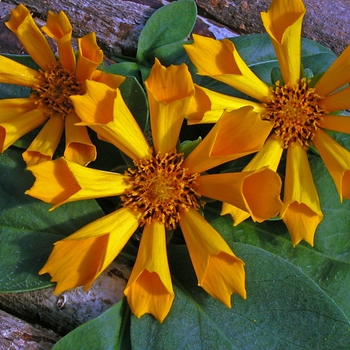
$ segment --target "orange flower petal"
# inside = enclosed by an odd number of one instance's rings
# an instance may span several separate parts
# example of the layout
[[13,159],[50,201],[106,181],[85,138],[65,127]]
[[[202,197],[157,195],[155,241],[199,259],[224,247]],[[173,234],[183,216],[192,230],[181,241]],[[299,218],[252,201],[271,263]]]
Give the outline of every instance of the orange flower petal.
[[115,89],[117,88],[125,81],[126,77],[114,74],[111,74],[107,73],[97,70],[96,70],[92,73],[91,80],[103,83],[110,87],[110,88]]
[[350,86],[348,86],[348,87],[341,90],[325,97],[321,102],[324,107],[325,107],[327,111],[331,112],[350,108]]
[[306,12],[306,10],[302,0],[273,0],[269,9],[268,12],[262,12],[261,15],[264,26],[271,39],[280,65],[284,83],[289,83],[294,84],[298,82],[300,77],[301,53],[301,33],[303,18]]
[[22,155],[24,161],[26,162],[27,166],[31,166],[52,159],[62,135],[64,127],[64,121],[59,115],[55,115],[50,118],[35,138],[27,149]]
[[38,78],[38,72],[15,61],[6,57],[0,55],[0,82],[3,83],[29,87],[33,88],[41,82]]
[[186,114],[187,119],[189,124],[206,123],[216,123],[222,115],[224,111],[230,112],[245,106],[252,106],[255,113],[256,112],[264,112],[265,108],[261,104],[231,96],[222,94],[199,86],[195,86],[196,95],[191,100],[190,106]]
[[74,51],[72,45],[72,27],[70,22],[66,14],[62,10],[57,14],[55,14],[50,11],[48,13],[47,25],[41,28],[49,37],[55,39],[58,49],[60,62],[63,68],[68,70],[71,72],[75,72],[76,62]]
[[44,266],[39,272],[39,274],[49,273],[52,277],[51,282],[57,282],[55,290],[55,295],[69,289],[84,285],[86,290],[91,286],[94,281],[115,258],[135,231],[138,225],[138,219],[128,210],[123,208],[99,219],[87,225],[70,236],[62,240],[55,243],[54,248]]
[[152,314],[159,322],[163,322],[169,312],[174,299],[174,293],[168,265],[165,229],[163,224],[155,222],[150,225],[146,225],[143,232],[136,261],[124,293],[126,296],[132,312],[139,318],[146,313]]
[[28,9],[23,5],[21,4],[11,11],[11,17],[9,21],[4,24],[18,37],[27,52],[42,69],[46,70],[53,66],[56,62],[55,57],[46,39],[34,21]]
[[341,202],[343,199],[343,197],[350,199],[350,152],[343,147],[339,144],[332,138],[328,134],[321,130],[319,130],[317,134],[314,138],[313,142],[319,152],[321,157],[325,164],[333,179],[339,194]]
[[340,132],[346,133],[350,133],[350,117],[348,116],[327,115],[326,115],[322,117],[322,121],[320,123],[320,127],[323,129],[327,129]]
[[288,148],[287,157],[286,174],[284,196],[283,205],[280,216],[288,228],[294,245],[298,244],[302,240],[304,240],[313,246],[314,240],[315,230],[323,218],[318,195],[313,179],[306,152],[301,146],[296,145]]
[[69,160],[77,163],[81,165],[86,165],[95,160],[97,155],[96,148],[91,141],[86,126],[77,126],[73,124],[77,123],[81,121],[75,113],[69,113],[65,118],[65,126],[66,142],[66,146],[64,154],[65,158]]
[[44,162],[27,168],[32,172],[36,179],[33,186],[28,190],[25,193],[35,198],[41,199],[43,202],[54,204],[51,210],[65,203],[81,200],[119,195],[123,193],[127,187],[124,176],[120,174],[114,173],[88,168],[62,158],[56,160]]
[[335,91],[346,84],[350,82],[350,44],[343,52],[334,62],[318,81],[315,85],[316,93],[322,96],[326,96],[330,93]]
[[235,206],[242,210],[250,213],[254,221],[261,222],[275,216],[280,212],[282,204],[280,199],[281,181],[278,175],[271,169],[266,167],[262,169],[251,171],[245,171],[237,173],[233,173],[217,174],[201,176],[196,180],[201,195],[210,198],[225,202]]
[[180,131],[189,102],[194,93],[194,87],[191,75],[188,70],[187,66],[184,64],[177,66],[172,65],[168,67],[163,67],[157,58],[145,83],[149,101],[152,136],[154,147],[157,153],[164,154],[174,149],[178,141]]
[[244,107],[231,112],[225,112],[209,133],[204,139],[190,154],[186,159],[183,166],[188,168],[193,173],[200,173],[214,167],[229,161],[260,150],[269,134],[272,128],[273,124],[262,120],[259,114],[253,112],[253,107]]
[[21,137],[45,122],[47,118],[43,110],[38,109],[34,99],[28,98],[17,98],[15,99],[6,99],[0,100],[0,108],[1,112],[0,117],[0,153],[5,150]]
[[181,211],[180,224],[189,252],[198,280],[198,285],[202,287],[205,291],[220,301],[228,307],[231,307],[231,294],[238,293],[242,298],[246,299],[244,262],[235,256],[227,244],[216,230],[194,209],[190,209],[187,211]]
[[121,95],[120,90],[115,90],[110,88],[106,85],[95,81],[86,81],[87,91],[85,95],[79,96],[71,96],[72,103],[77,114],[82,121],[79,125],[87,125],[96,132],[103,139],[113,144],[128,156],[133,159],[139,159],[149,156],[149,146],[143,132],[142,131],[126,105]]
[[[268,167],[272,170],[276,172],[283,152],[283,146],[280,141],[273,136],[271,136],[265,143],[261,151],[259,151],[243,170],[246,171],[250,171],[259,169],[263,167]],[[223,203],[221,215],[230,214],[234,221],[234,226],[236,226],[245,220],[250,217],[250,214],[246,211],[227,203]],[[261,175],[265,176],[265,173],[258,172],[254,175],[256,178]],[[280,179],[279,177],[275,178],[275,182],[274,186],[277,186],[277,180],[279,183]],[[258,179],[256,183],[263,183],[264,179]]]
[[91,33],[81,38],[78,39],[79,53],[76,70],[76,77],[77,81],[83,81],[87,79],[91,78],[92,72],[96,70],[97,66],[102,62],[103,58],[103,52],[98,46],[96,41],[96,37],[95,33]]
[[193,34],[194,43],[191,45],[184,45],[184,48],[197,69],[199,75],[209,76],[215,79],[235,88],[260,101],[266,101],[270,93],[269,87],[254,74],[246,64],[237,51],[234,45],[230,40],[226,39],[219,41],[214,39]]

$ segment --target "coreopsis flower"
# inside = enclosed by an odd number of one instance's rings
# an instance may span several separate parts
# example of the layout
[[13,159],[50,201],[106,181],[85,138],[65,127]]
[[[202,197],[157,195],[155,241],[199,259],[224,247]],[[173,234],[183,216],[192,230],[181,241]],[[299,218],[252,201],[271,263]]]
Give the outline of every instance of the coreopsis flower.
[[[245,172],[218,174],[201,174],[206,170],[227,161],[258,150],[271,130],[271,123],[263,120],[249,107],[225,114],[205,138],[186,159],[176,149],[180,131],[188,104],[194,92],[194,86],[187,65],[164,67],[157,60],[145,84],[149,98],[152,140],[150,144],[126,105],[119,90],[112,89],[102,83],[87,81],[87,91],[85,95],[71,97],[76,111],[84,124],[95,130],[103,139],[112,143],[133,160],[134,166],[127,169],[124,174],[102,171],[81,166],[63,158],[29,167],[37,180],[27,194],[53,204],[54,208],[64,203],[85,199],[112,196],[121,196],[121,208],[91,223],[64,239],[56,243],[50,257],[40,273],[49,273],[53,281],[57,282],[56,293],[81,285],[88,289],[94,281],[119,253],[138,227],[144,228],[135,264],[124,292],[134,314],[138,317],[149,312],[162,322],[170,310],[174,297],[166,250],[166,232],[181,227],[200,286],[230,308],[232,292],[246,298],[244,262],[236,257],[222,237],[205,219],[199,212],[204,197],[225,201],[251,213],[254,220],[261,221],[276,215],[281,207],[279,193],[281,184],[278,175],[268,168]],[[261,136],[254,138],[247,137],[252,131],[257,133],[257,129],[262,130]],[[246,125],[240,122],[244,113],[247,119]],[[256,182],[261,173],[265,183]]]
[[[276,171],[284,150],[287,154],[285,185],[283,204],[280,216],[288,228],[294,245],[304,240],[313,245],[316,228],[323,218],[318,195],[307,158],[307,151],[310,146],[315,146],[335,182],[341,201],[344,197],[350,200],[350,153],[327,134],[326,129],[350,134],[350,117],[330,114],[335,111],[350,108],[350,87],[341,88],[350,82],[350,46],[341,54],[319,80],[308,80],[301,75],[301,31],[303,17],[306,11],[302,0],[273,0],[270,9],[262,14],[263,23],[272,41],[279,63],[283,79],[271,87],[256,76],[242,59],[231,41],[227,39],[219,41],[194,34],[194,45],[184,45],[188,55],[197,68],[199,75],[206,75],[231,86],[253,98],[255,102],[221,94],[196,85],[196,94],[191,106],[188,119],[192,123],[210,123],[218,120],[223,110],[230,111],[246,106],[251,106],[265,120],[269,120],[274,124],[273,131],[262,149],[244,170],[251,170],[267,165]],[[224,204],[222,214],[231,213],[236,225],[248,217],[249,213],[240,210],[229,204]],[[258,135],[251,133],[252,139]]]
[[69,97],[85,93],[85,80],[92,79],[104,82],[112,87],[118,87],[125,78],[95,70],[103,59],[103,51],[97,46],[95,33],[91,33],[78,40],[79,51],[76,58],[72,45],[72,28],[68,18],[63,12],[56,14],[49,12],[46,26],[42,27],[43,32],[56,42],[59,56],[57,60],[44,35],[35,23],[29,11],[24,5],[20,4],[12,11],[10,20],[5,24],[19,39],[26,50],[39,67],[39,70],[32,69],[6,57],[0,55],[0,82],[22,86],[31,88],[30,98],[17,98],[0,100],[0,152],[4,151],[21,137],[44,123],[46,123],[23,155],[28,166],[51,159],[65,130],[66,145],[64,154],[67,159],[85,165],[96,158],[96,150],[90,139],[86,127],[76,126],[79,121]]

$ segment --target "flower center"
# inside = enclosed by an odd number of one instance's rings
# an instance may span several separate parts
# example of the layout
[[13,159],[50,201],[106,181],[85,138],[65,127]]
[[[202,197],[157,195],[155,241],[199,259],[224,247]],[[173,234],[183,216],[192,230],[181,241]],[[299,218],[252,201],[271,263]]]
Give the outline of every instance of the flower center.
[[134,162],[136,169],[126,169],[125,175],[129,178],[127,181],[130,186],[121,197],[124,207],[127,207],[133,211],[141,212],[140,226],[157,221],[163,223],[168,230],[175,229],[180,217],[180,209],[194,208],[198,210],[199,206],[198,200],[200,196],[197,190],[197,186],[195,181],[199,174],[189,174],[188,169],[181,167],[184,160],[183,155],[178,153],[174,150],[163,156],[152,154],[150,158],[138,160]]
[[273,91],[273,96],[269,102],[263,104],[266,108],[266,113],[263,118],[274,122],[273,129],[277,137],[281,139],[285,148],[295,144],[300,144],[305,150],[309,147],[318,128],[323,115],[327,112],[324,107],[320,104],[322,97],[316,94],[314,89],[309,87],[305,77],[299,83],[293,86],[289,83],[281,87],[279,82],[276,83],[276,87]]
[[82,88],[82,83],[76,81],[75,74],[70,72],[71,71],[62,68],[59,62],[51,69],[46,71],[39,71],[41,83],[35,87],[34,95],[37,99],[38,105],[46,109],[49,116],[58,113],[63,117],[73,110],[73,106],[69,97],[73,95],[78,95],[83,93]]

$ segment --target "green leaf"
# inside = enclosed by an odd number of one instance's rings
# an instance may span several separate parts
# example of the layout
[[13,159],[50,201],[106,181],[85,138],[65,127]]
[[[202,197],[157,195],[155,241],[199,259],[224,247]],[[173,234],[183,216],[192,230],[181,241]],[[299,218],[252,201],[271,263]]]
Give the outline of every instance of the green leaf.
[[141,78],[138,64],[134,62],[120,62],[122,63],[117,63],[105,68],[103,72],[108,73],[119,75],[126,76],[133,76],[139,80]]
[[134,315],[131,319],[131,340],[133,349],[241,349],[347,349],[350,339],[350,325],[335,303],[310,279],[296,267],[274,255],[252,246],[229,243],[236,254],[245,261],[246,265],[248,297],[246,301],[234,294],[232,309],[228,309],[197,286],[196,281],[186,249],[178,246],[169,246],[170,263],[176,286],[175,290],[176,296],[172,309],[162,325],[151,316],[145,315],[139,321]]
[[99,349],[104,350],[124,350],[131,349],[130,343],[129,326],[130,312],[125,298],[124,298],[108,310],[98,317],[82,325],[67,335],[54,345],[53,350],[65,350],[70,349],[91,350],[95,350]]
[[[169,4],[157,10],[150,18],[145,25],[140,34],[136,59],[141,63],[149,67],[154,64],[155,50],[163,46],[183,41],[191,32],[195,23],[197,14],[196,5],[194,1],[178,1]],[[168,53],[163,52],[164,56],[172,55],[173,51],[169,49]]]
[[26,169],[19,150],[10,149],[0,156],[1,176],[0,185],[0,272],[0,292],[34,290],[51,285],[48,275],[39,276],[38,272],[46,261],[52,249],[52,243],[74,232],[81,227],[103,215],[102,211],[94,200],[66,204],[49,213],[50,206],[23,193],[33,185],[34,178]]

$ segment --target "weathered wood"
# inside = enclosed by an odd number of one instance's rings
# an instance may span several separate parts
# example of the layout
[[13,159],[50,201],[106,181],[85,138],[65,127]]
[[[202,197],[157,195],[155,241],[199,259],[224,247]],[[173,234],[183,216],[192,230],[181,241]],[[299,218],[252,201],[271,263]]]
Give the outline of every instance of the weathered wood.
[[14,350],[50,350],[56,342],[60,339],[60,336],[51,330],[42,327],[38,325],[33,325],[26,322],[5,312],[0,310],[0,349],[7,350],[7,349]]
[[[36,323],[52,329],[60,334],[64,334],[72,330],[78,326],[98,316],[122,298],[127,279],[130,273],[130,267],[127,261],[123,261],[119,260],[111,264],[95,282],[89,290],[85,293],[82,287],[77,288],[62,293],[58,295],[53,294],[53,287],[30,292],[0,294],[0,309],[4,310],[8,312],[32,323]],[[0,332],[3,326],[4,325],[0,325]]]

